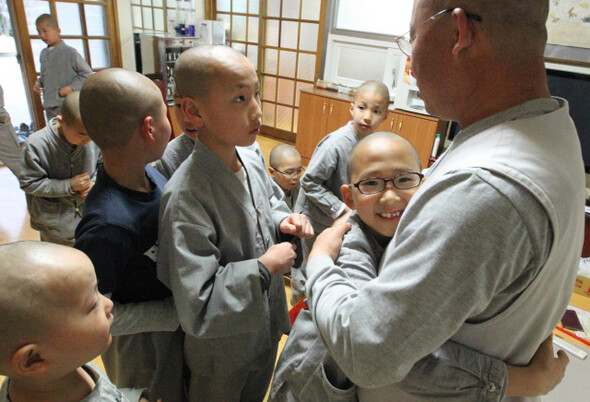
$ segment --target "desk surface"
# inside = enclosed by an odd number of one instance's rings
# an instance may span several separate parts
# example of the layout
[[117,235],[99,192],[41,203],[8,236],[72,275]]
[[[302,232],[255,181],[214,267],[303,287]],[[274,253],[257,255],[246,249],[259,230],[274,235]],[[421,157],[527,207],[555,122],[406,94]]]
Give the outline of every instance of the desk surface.
[[[582,343],[572,338],[567,335],[555,330],[554,335],[558,333],[562,338],[588,352],[589,356],[582,360],[568,353],[570,362],[566,370],[566,375],[560,384],[551,392],[541,400],[545,401],[557,402],[568,401],[588,401],[590,393],[590,382],[587,380],[590,379],[590,348]],[[583,296],[579,294],[574,293],[569,304],[590,311],[590,297]]]

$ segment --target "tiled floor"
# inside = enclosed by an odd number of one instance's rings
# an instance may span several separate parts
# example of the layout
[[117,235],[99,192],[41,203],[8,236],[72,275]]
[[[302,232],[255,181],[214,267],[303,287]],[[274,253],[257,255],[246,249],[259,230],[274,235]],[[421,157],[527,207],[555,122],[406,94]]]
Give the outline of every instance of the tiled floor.
[[[23,240],[39,240],[39,232],[30,228],[29,219],[26,204],[25,194],[19,187],[18,181],[9,169],[0,164],[0,244]],[[268,161],[271,149],[280,142],[270,138],[259,136],[258,141],[263,151],[264,157]],[[279,346],[279,353],[283,347],[287,337],[283,336]],[[288,301],[290,298],[290,287],[286,285],[287,297]],[[99,357],[93,361],[102,367],[102,363]],[[3,380],[3,376],[0,376],[0,385]]]

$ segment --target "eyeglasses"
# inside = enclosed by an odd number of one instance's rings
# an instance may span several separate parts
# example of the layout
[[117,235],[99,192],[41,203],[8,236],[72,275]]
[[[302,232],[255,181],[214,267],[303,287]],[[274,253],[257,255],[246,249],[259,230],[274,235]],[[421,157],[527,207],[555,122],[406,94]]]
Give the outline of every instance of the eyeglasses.
[[405,172],[397,175],[390,179],[378,178],[366,178],[352,185],[358,189],[360,193],[367,195],[380,193],[385,190],[387,182],[392,182],[395,188],[403,190],[414,188],[420,185],[420,184],[425,175],[415,172]]
[[303,172],[303,168],[294,169],[292,170],[282,171],[275,168],[274,169],[274,170],[280,173],[284,176],[290,178],[295,178],[301,176]]
[[[397,37],[395,41],[401,51],[407,56],[411,56],[412,50],[412,42],[409,36],[410,30],[404,34]],[[428,18],[424,23],[429,21],[433,21],[446,14],[451,12],[456,8],[449,8],[440,11]],[[481,22],[482,20],[481,16],[474,14],[466,12],[467,17],[476,21]]]

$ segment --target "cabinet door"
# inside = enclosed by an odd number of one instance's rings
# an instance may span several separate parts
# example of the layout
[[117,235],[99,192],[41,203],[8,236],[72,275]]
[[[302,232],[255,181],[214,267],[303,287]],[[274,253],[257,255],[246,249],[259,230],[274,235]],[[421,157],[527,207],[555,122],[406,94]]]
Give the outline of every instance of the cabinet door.
[[398,114],[394,130],[395,133],[399,134],[410,141],[416,148],[420,157],[422,168],[428,167],[428,161],[431,153],[438,124],[434,121],[422,118],[418,116],[412,116],[404,114]]
[[398,114],[393,112],[389,112],[386,118],[377,129],[377,131],[385,131],[394,132],[394,127],[395,127]]
[[309,161],[317,144],[326,134],[327,112],[328,112],[330,100],[323,97],[301,92],[299,106],[298,131],[296,137],[296,147],[300,153],[305,164]]
[[326,135],[332,132],[345,125],[345,124],[352,119],[350,110],[351,108],[351,103],[347,101],[334,100],[330,100],[327,112],[327,118]]

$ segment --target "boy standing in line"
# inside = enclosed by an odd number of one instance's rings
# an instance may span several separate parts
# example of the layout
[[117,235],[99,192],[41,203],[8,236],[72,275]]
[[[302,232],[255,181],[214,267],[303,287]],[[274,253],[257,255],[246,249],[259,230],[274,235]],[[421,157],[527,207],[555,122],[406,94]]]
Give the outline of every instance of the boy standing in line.
[[185,332],[185,359],[190,370],[189,401],[262,401],[273,373],[278,340],[290,329],[282,274],[289,271],[296,256],[293,244],[289,243],[286,236],[308,237],[313,234],[310,224],[303,215],[290,213],[285,203],[277,201],[273,194],[271,181],[260,158],[255,152],[242,148],[253,144],[260,130],[262,113],[260,108],[259,87],[256,71],[246,57],[229,47],[203,45],[184,51],[176,63],[175,76],[184,115],[199,132],[195,150],[173,175],[163,194],[160,216],[158,275],[172,290],[180,321]]
[[51,120],[48,125],[30,136],[25,143],[23,151],[21,169],[19,177],[21,188],[26,193],[27,203],[33,229],[39,230],[41,240],[70,246],[74,245],[74,232],[82,216],[86,198],[94,183],[100,152],[97,146],[90,139],[80,116],[79,99],[79,91],[66,96],[61,114]]
[[48,122],[53,118],[60,114],[62,104],[66,96],[72,92],[80,90],[85,79],[92,75],[92,70],[81,55],[72,47],[66,45],[60,37],[61,32],[56,18],[49,14],[41,14],[36,21],[37,31],[42,41],[47,44],[47,48],[42,50],[40,56],[41,71],[40,76],[35,83],[34,88],[35,92],[43,94],[43,104]]
[[80,106],[83,120],[91,137],[101,149],[104,162],[98,172],[96,184],[88,198],[84,215],[76,231],[76,247],[87,254],[95,265],[100,291],[116,303],[113,344],[102,356],[107,373],[116,384],[123,387],[147,387],[151,390],[153,398],[181,402],[184,398],[182,344],[183,335],[170,297],[172,292],[156,278],[158,215],[161,195],[166,181],[149,163],[160,158],[168,142],[171,130],[161,93],[153,82],[141,74],[113,67],[93,75],[85,83],[80,94]]

